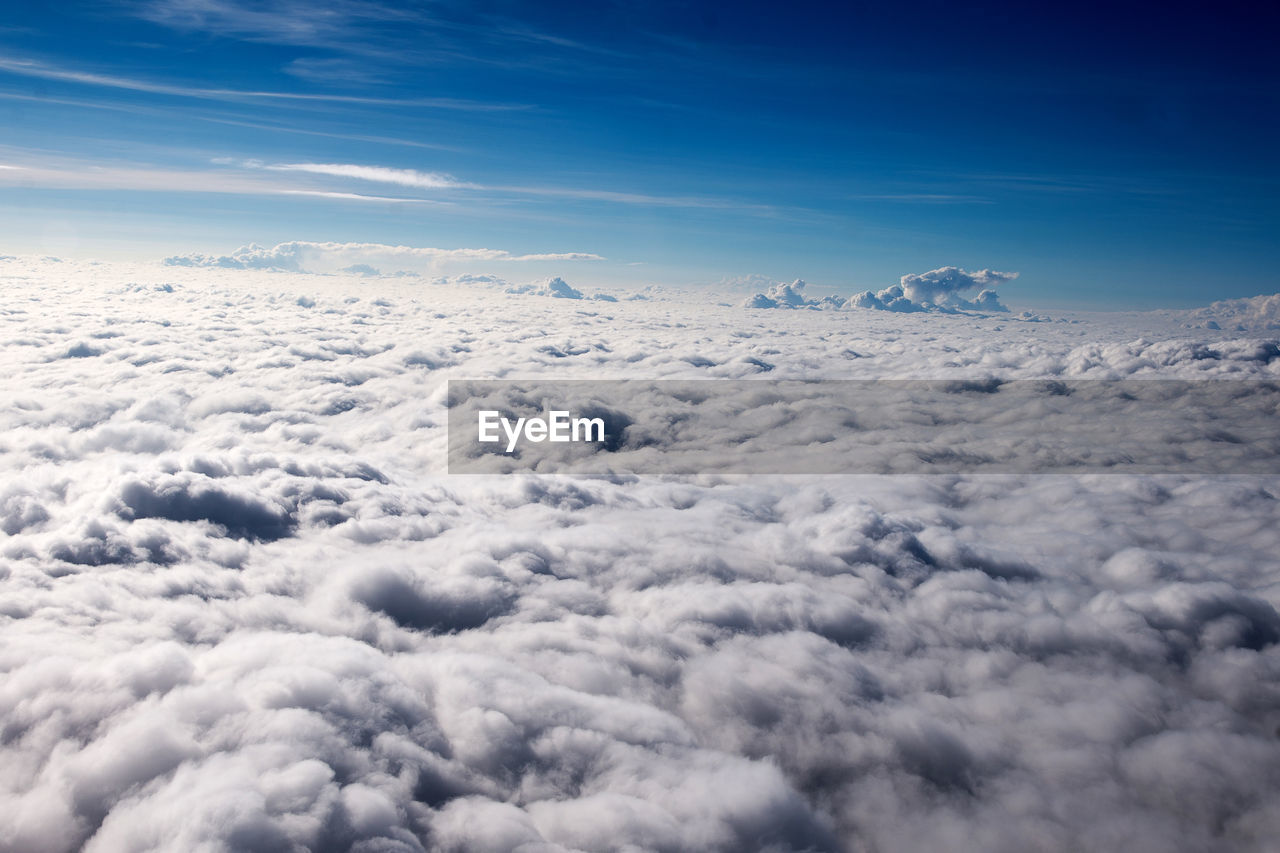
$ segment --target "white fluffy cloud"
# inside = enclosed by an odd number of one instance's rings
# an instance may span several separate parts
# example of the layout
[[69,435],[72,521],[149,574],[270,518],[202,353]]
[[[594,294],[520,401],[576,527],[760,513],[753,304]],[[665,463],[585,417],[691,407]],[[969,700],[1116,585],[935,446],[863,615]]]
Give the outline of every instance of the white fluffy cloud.
[[[902,276],[899,284],[877,292],[865,291],[851,298],[849,304],[854,307],[903,312],[943,312],[966,311],[1007,312],[1000,302],[994,287],[1017,278],[1018,272],[1006,273],[986,269],[971,273],[957,267],[948,266],[920,274],[910,274]],[[977,290],[977,297],[971,300],[962,295]]]
[[835,297],[826,297],[821,300],[812,300],[803,295],[807,284],[804,280],[798,279],[790,283],[777,282],[773,284],[763,293],[757,293],[743,301],[743,306],[753,308],[794,308],[817,307],[841,307],[845,301]]
[[[994,286],[1016,279],[1019,273],[1005,273],[986,269],[970,273],[956,267],[944,267],[921,274],[902,275],[899,284],[877,292],[865,291],[846,299],[834,295],[812,300],[803,294],[807,283],[800,279],[791,283],[775,282],[763,292],[758,292],[741,303],[747,308],[862,308],[907,313],[1007,312],[1007,308],[1000,302]],[[971,300],[962,295],[975,290],[981,291]]]
[[513,293],[539,295],[555,298],[574,299],[583,299],[584,295],[581,291],[571,286],[560,277],[553,277],[543,281],[524,285],[515,285],[508,288],[508,292]]
[[45,851],[152,849],[557,850],[1268,850],[1280,825],[1278,486],[1273,478],[1083,476],[692,479],[445,476],[444,379],[452,377],[752,377],[869,377],[1279,377],[1275,338],[1200,334],[1154,314],[1025,325],[990,317],[821,312],[745,312],[669,292],[644,303],[477,297],[475,285],[292,275],[237,268],[93,266],[12,258],[0,261],[9,299],[0,319],[0,366],[13,388],[0,415],[0,764],[0,850]]

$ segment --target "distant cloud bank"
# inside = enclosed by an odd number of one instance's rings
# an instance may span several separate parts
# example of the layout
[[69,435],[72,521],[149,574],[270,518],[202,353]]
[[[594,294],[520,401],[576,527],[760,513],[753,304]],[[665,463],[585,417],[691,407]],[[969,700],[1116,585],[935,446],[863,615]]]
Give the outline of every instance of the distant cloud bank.
[[374,243],[350,243],[290,241],[267,248],[257,244],[241,247],[230,254],[218,256],[193,253],[172,256],[164,259],[163,263],[169,266],[267,270],[290,272],[336,272],[355,268],[365,274],[375,274],[379,266],[395,264],[434,268],[447,263],[605,260],[601,255],[583,252],[514,254],[509,251],[483,248],[459,248],[453,249],[399,246]]
[[1219,301],[1205,307],[1186,312],[1185,326],[1192,328],[1248,332],[1280,330],[1280,293],[1252,297]]

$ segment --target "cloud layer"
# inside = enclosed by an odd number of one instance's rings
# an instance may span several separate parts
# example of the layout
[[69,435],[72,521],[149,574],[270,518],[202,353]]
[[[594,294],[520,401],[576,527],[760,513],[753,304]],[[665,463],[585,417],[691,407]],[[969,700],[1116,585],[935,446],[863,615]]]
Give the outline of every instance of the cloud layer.
[[758,315],[676,294],[614,304],[502,294],[502,284],[307,276],[214,266],[116,267],[7,258],[0,265],[10,299],[1,313],[0,365],[17,389],[0,415],[0,667],[0,849],[17,851],[242,849],[465,850],[1267,850],[1280,827],[1279,489],[1275,479],[1115,476],[684,479],[444,476],[446,377],[1083,377],[1278,378],[1275,338],[1191,333],[1172,320],[1142,314],[1074,323],[1010,324],[997,317],[797,311]]

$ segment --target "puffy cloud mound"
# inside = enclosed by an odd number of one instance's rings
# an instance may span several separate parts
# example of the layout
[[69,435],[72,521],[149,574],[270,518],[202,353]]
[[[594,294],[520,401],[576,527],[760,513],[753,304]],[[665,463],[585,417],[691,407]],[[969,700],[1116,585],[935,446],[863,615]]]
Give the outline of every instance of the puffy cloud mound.
[[776,282],[764,292],[759,292],[748,298],[742,303],[744,307],[763,309],[784,308],[840,308],[846,301],[838,297],[828,296],[815,300],[807,298],[803,293],[808,284],[803,279],[797,279],[790,283]]
[[804,280],[798,279],[790,283],[777,282],[764,293],[757,293],[744,302],[744,306],[758,308],[776,308],[780,307],[793,308],[807,305],[808,301],[803,294],[806,284]]
[[[986,269],[971,273],[956,267],[946,267],[919,274],[903,275],[899,284],[877,292],[865,291],[846,299],[836,296],[811,299],[805,296],[806,281],[798,279],[790,283],[775,282],[763,292],[758,292],[741,302],[744,307],[761,309],[796,308],[822,309],[851,307],[909,313],[1008,312],[993,287],[1017,278],[1018,273],[1006,273]],[[961,295],[974,290],[980,290],[972,300]]]
[[583,293],[571,286],[560,277],[553,277],[546,282],[543,289],[546,295],[556,298],[579,299],[583,299]]
[[532,295],[566,299],[580,300],[584,298],[583,292],[573,287],[559,277],[553,277],[539,282],[512,286],[507,288],[507,293]]
[[[865,291],[850,298],[849,305],[853,307],[908,313],[919,312],[931,312],[952,313],[960,311],[1007,312],[1007,308],[1000,303],[994,287],[1017,278],[1018,272],[1007,273],[986,269],[970,273],[952,265],[920,274],[903,275],[899,284],[877,292]],[[981,291],[971,300],[961,295],[976,290]]]

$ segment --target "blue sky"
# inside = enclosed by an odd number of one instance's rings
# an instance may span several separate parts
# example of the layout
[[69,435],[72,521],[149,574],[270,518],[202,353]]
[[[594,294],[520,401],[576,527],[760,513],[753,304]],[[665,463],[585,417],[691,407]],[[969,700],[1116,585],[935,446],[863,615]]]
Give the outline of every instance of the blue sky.
[[707,284],[747,277],[806,278],[816,290],[849,294],[943,265],[1020,271],[1004,300],[1016,306],[1175,307],[1278,290],[1280,64],[1275,15],[1235,5],[1078,4],[1054,11],[1017,4],[914,3],[898,11],[878,5],[607,3],[248,3],[237,0],[134,0],[118,3],[11,4],[0,27],[0,169],[0,252],[153,259],[180,252],[226,253],[248,242],[326,241],[501,250],[513,257],[570,254],[599,256],[480,263],[480,267],[512,279],[557,275],[582,285]]

